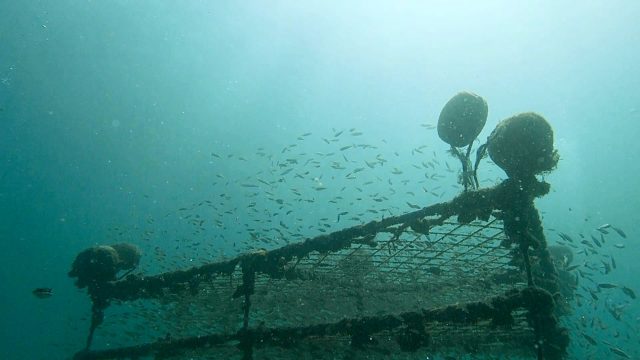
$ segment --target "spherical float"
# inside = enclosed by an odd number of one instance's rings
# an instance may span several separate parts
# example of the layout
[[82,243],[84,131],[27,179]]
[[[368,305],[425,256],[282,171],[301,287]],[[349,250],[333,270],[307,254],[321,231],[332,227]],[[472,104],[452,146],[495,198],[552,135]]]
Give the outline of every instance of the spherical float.
[[526,177],[552,170],[557,164],[559,156],[553,146],[553,130],[547,121],[541,116],[535,113],[530,112],[516,115],[502,121],[498,124],[489,137],[487,150],[492,161],[505,171],[509,177]]
[[120,243],[116,244],[110,245],[118,254],[119,262],[118,266],[119,270],[127,270],[135,268],[139,263],[141,257],[141,253],[138,247],[132,244],[126,243]]
[[437,129],[439,137],[444,141],[454,147],[462,147],[471,144],[477,137],[485,125],[488,113],[488,106],[485,100],[478,95],[468,92],[461,92],[449,100],[445,105],[440,114]]
[[68,275],[77,278],[76,284],[79,288],[83,288],[92,283],[99,283],[114,280],[119,269],[120,260],[115,249],[110,246],[94,246],[79,253],[74,261],[72,268]]

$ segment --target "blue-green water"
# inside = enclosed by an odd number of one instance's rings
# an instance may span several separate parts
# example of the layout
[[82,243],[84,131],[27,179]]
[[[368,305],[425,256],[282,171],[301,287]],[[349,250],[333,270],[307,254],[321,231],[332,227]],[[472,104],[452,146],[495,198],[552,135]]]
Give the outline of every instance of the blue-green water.
[[[241,220],[248,218],[246,192],[225,190],[225,184],[261,177],[289,144],[297,144],[290,155],[306,159],[333,150],[324,140],[341,130],[364,133],[351,142],[371,144],[378,149],[353,154],[350,160],[365,161],[383,152],[393,167],[406,171],[423,159],[411,150],[427,144],[423,160],[431,160],[434,151],[446,160],[445,148],[434,131],[420,124],[435,124],[441,108],[453,94],[466,89],[482,95],[489,104],[489,119],[480,139],[485,139],[498,121],[519,112],[536,111],[554,125],[556,145],[562,157],[557,170],[545,178],[552,184],[552,192],[537,203],[544,215],[545,228],[586,236],[604,222],[625,230],[628,239],[611,238],[602,252],[615,256],[617,269],[594,280],[623,284],[639,292],[638,270],[640,204],[639,195],[640,77],[640,5],[633,2],[548,2],[472,1],[397,2],[285,1],[259,2],[169,1],[1,1],[0,6],[0,256],[0,359],[64,359],[84,346],[91,302],[66,275],[77,252],[94,244],[128,241],[138,244],[145,253],[141,267],[150,272],[170,269],[169,260],[154,257],[154,248],[164,249],[168,258],[182,254],[175,239],[209,243],[196,251],[203,262],[251,249],[230,239],[247,237]],[[576,310],[575,319],[586,313],[604,324],[572,332],[571,359],[615,357],[603,341],[592,347],[579,333],[583,332],[621,348],[633,358],[640,358],[640,306],[620,292],[610,292]],[[352,184],[322,165],[295,184],[316,201],[293,209],[308,223],[349,209],[349,197],[340,205],[328,202],[310,188],[320,183],[333,189]],[[172,215],[181,207],[225,193],[226,207],[238,220],[223,228],[209,227],[206,234],[195,234]],[[614,320],[602,306],[606,302],[625,305],[621,320]],[[33,287],[53,287],[55,296],[40,300],[31,294]],[[456,193],[454,177],[449,176],[438,193],[448,198]],[[495,169],[480,175],[488,185],[505,174]],[[143,228],[159,231],[146,243],[136,236]],[[442,199],[435,197],[409,200],[424,205]],[[258,200],[257,208],[270,208],[266,200]],[[357,203],[363,208],[380,204]],[[550,242],[559,238],[549,232]]]

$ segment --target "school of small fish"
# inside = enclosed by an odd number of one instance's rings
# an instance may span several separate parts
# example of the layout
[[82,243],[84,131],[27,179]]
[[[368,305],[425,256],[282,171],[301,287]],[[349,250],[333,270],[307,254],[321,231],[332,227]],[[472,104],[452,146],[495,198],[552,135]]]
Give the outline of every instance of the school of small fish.
[[[143,273],[157,273],[200,265],[229,258],[242,253],[263,249],[269,250],[310,237],[421,208],[439,201],[447,200],[463,189],[457,182],[456,159],[439,156],[427,143],[402,150],[402,144],[390,144],[383,140],[364,142],[366,133],[353,128],[341,130],[335,129],[328,135],[315,136],[310,132],[300,134],[294,142],[275,149],[259,147],[253,153],[241,154],[211,148],[207,161],[211,166],[211,178],[205,179],[207,198],[190,201],[160,217],[147,215],[143,223],[133,226],[115,226],[109,229],[109,242],[135,239],[146,255],[153,258],[140,266]],[[624,285],[599,280],[618,268],[611,250],[625,248],[626,232],[608,223],[577,239],[559,230],[557,243],[573,248],[580,257],[566,268],[579,282],[574,306],[594,308],[593,317],[582,316],[579,321],[567,325],[571,328],[573,340],[593,348],[593,356],[614,356],[628,360],[634,356],[623,349],[635,335],[624,310],[636,297],[635,291]],[[228,306],[228,317],[215,324],[200,321],[190,322],[186,319],[176,325],[195,335],[220,330],[236,329],[241,320],[238,316],[239,303],[230,303],[226,297],[202,306]],[[97,335],[97,341],[125,337],[123,345],[162,338],[167,335],[139,324],[121,334],[111,329]],[[160,313],[177,313],[168,303],[157,307],[139,304],[120,316],[123,322],[136,323],[135,317],[154,318]],[[612,337],[618,341],[603,340],[599,334],[608,329],[606,315],[630,330],[626,333],[616,330]],[[493,179],[484,176],[484,186],[499,183],[499,172],[488,170],[484,175],[493,174]],[[181,314],[199,314],[188,302],[178,302]],[[423,129],[433,130],[436,125],[422,124]],[[602,354],[603,344],[609,354]],[[145,199],[152,201],[149,195],[143,195]]]
[[[579,315],[578,321],[567,322],[565,326],[569,326],[574,334],[580,334],[585,343],[580,343],[580,338],[574,345],[588,351],[587,359],[619,358],[624,359],[637,358],[637,354],[633,354],[623,349],[637,344],[637,326],[639,318],[634,318],[625,311],[637,297],[635,290],[622,284],[602,280],[618,268],[615,258],[614,253],[626,248],[625,243],[628,237],[625,231],[609,223],[605,223],[594,228],[588,236],[582,233],[576,238],[564,232],[552,230],[559,238],[554,243],[572,248],[580,260],[574,259],[573,263],[564,269],[573,274],[577,285],[573,306]],[[612,320],[620,326],[611,326]]]
[[[109,239],[138,238],[143,242],[139,245],[146,254],[152,253],[158,259],[151,272],[170,271],[213,261],[260,249],[272,249],[310,237],[417,209],[458,193],[461,188],[457,183],[456,158],[445,159],[435,151],[428,151],[430,145],[424,144],[402,150],[401,146],[388,143],[383,139],[365,144],[366,134],[362,131],[352,128],[341,130],[333,129],[330,136],[315,137],[309,132],[300,134],[295,142],[276,149],[258,148],[251,154],[224,153],[217,149],[211,150],[207,160],[212,169],[207,188],[200,193],[210,193],[208,198],[189,202],[161,217],[147,216],[144,223],[134,227],[116,226],[110,229]],[[171,249],[166,246],[167,238],[173,238],[175,243]],[[422,124],[426,129],[434,129],[436,125]]]

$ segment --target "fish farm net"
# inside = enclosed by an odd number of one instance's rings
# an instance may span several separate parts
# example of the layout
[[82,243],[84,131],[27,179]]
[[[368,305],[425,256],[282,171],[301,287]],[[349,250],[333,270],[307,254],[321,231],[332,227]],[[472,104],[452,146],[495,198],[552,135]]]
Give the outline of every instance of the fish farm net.
[[272,250],[260,250],[228,260],[152,276],[130,275],[121,280],[92,283],[87,287],[93,303],[91,326],[86,349],[75,354],[75,359],[216,359],[335,358],[354,359],[399,358],[403,359],[448,358],[498,358],[563,359],[569,342],[566,330],[560,327],[557,319],[564,312],[556,270],[547,250],[541,222],[533,200],[549,192],[549,185],[532,177],[528,179],[509,179],[492,188],[465,191],[450,201],[436,204],[399,216],[395,216],[300,241]]

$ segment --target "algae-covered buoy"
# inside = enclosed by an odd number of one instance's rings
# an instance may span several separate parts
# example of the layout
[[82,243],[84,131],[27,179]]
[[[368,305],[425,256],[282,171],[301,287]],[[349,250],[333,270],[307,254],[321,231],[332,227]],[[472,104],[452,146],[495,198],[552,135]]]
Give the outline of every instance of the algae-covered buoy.
[[86,249],[79,253],[73,263],[71,271],[67,274],[71,277],[77,278],[76,287],[83,288],[92,284],[97,284],[117,280],[116,275],[119,271],[126,270],[130,272],[138,266],[141,257],[141,253],[137,246],[126,243],[120,243],[107,246],[103,245],[96,246]]
[[447,102],[440,113],[437,129],[439,137],[445,142],[455,147],[462,147],[471,144],[479,134],[485,125],[488,113],[488,106],[485,100],[478,95],[468,92],[461,92],[456,95]]
[[140,261],[141,255],[140,251],[138,247],[132,244],[126,243],[118,243],[118,244],[109,245],[117,252],[119,261],[118,266],[119,270],[126,270],[133,269],[137,267]]
[[83,288],[93,283],[98,283],[115,280],[115,276],[118,271],[118,266],[120,262],[117,252],[110,246],[94,246],[79,253],[74,261],[72,268],[68,275],[77,278],[76,285],[79,288]]
[[509,177],[525,177],[552,170],[557,164],[559,156],[553,145],[553,131],[549,123],[541,116],[532,112],[515,115],[502,121],[498,124],[489,137],[488,142],[488,153],[493,162],[505,171]]

